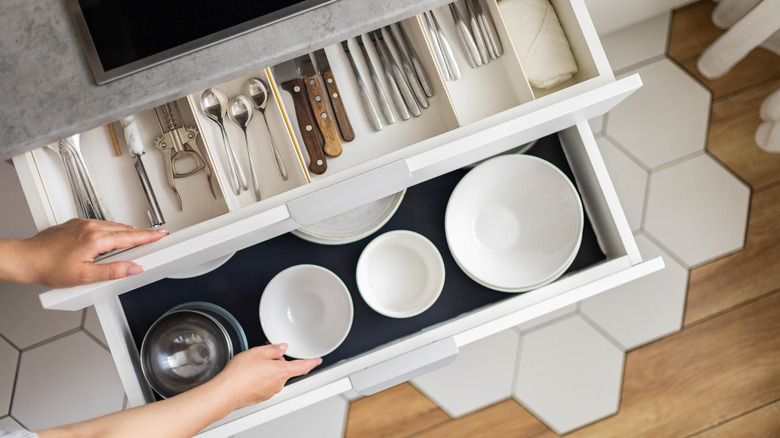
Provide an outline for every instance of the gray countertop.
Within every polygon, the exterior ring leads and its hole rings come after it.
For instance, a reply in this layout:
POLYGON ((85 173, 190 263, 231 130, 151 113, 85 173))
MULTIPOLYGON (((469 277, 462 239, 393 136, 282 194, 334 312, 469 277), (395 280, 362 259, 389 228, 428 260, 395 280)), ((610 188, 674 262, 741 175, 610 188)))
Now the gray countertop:
POLYGON ((261 68, 273 65, 308 51, 329 45, 358 34, 399 20, 446 3, 451 0, 394 0, 390 1, 340 0, 204 49, 103 85, 96 85, 87 63, 85 54, 65 0, 3 0, 0 4, 0 94, 3 100, 0 110, 0 159, 6 159, 45 145, 58 139, 99 126, 261 68))

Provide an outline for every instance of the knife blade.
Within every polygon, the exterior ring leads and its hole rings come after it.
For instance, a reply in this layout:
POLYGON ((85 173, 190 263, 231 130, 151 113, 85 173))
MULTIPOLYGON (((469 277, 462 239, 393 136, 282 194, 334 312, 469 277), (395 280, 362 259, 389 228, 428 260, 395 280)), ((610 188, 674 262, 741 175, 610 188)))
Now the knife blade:
POLYGON ((324 49, 319 49, 314 52, 314 57, 318 73, 321 75, 325 83, 328 94, 342 138, 347 142, 351 141, 355 139, 355 133, 351 124, 334 76, 324 49))
POLYGON ((374 130, 381 131, 383 128, 382 124, 364 81, 356 64, 352 54, 347 40, 341 41, 342 48, 348 58, 353 74, 355 81, 358 86, 358 90, 364 110, 374 130))
POLYGON ((320 84, 311 58, 309 54, 305 54, 295 59, 301 73, 314 117, 318 125, 323 138, 323 150, 326 155, 330 157, 338 157, 342 152, 342 146, 336 126, 332 115, 326 103, 326 95, 320 84))
POLYGON ((305 148, 310 158, 308 169, 314 174, 323 174, 327 168, 327 164, 323 149, 323 145, 318 128, 314 121, 311 108, 306 94, 304 82, 294 59, 273 67, 273 71, 282 88, 292 96, 296 117, 305 148))

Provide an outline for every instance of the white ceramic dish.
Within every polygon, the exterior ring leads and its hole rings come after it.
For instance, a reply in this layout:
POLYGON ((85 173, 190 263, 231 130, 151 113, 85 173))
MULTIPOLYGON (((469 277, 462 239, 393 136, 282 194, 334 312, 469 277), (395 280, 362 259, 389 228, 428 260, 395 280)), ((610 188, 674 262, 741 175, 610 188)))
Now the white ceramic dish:
POLYGON ((315 243, 329 245, 336 245, 352 243, 371 235, 387 223, 397 210, 406 192, 405 190, 369 203, 310 226, 305 226, 291 232, 293 234, 305 240, 315 243))
POLYGON ((451 195, 445 215, 445 231, 449 247, 457 263, 469 276, 485 286, 499 291, 520 292, 534 289, 550 282, 564 273, 573 261, 580 246, 584 222, 584 213, 578 193, 569 179, 555 166, 539 158, 526 155, 506 155, 493 158, 477 166, 460 181, 451 195))
POLYGON ((368 244, 359 258, 357 266, 357 283, 360 294, 369 306, 382 315, 395 318, 405 318, 417 315, 428 309, 438 298, 443 288, 445 277, 445 269, 442 257, 435 245, 422 235, 407 230, 397 230, 380 235, 368 244))
POLYGON ((261 297, 259 309, 260 320, 263 331, 272 344, 288 343, 287 355, 296 358, 308 358, 321 357, 335 350, 345 339, 351 328, 354 312, 352 301, 347 287, 337 275, 321 266, 313 265, 297 265, 288 268, 277 274, 267 285, 261 297))
POLYGON ((168 278, 175 279, 184 279, 197 277, 208 273, 220 267, 230 259, 236 253, 232 253, 225 256, 217 258, 203 264, 186 269, 174 275, 169 276, 168 278))

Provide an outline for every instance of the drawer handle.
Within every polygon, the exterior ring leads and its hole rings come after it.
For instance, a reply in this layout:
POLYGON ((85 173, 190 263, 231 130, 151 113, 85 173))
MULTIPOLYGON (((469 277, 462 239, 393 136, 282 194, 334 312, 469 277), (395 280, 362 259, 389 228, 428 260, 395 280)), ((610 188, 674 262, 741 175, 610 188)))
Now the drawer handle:
POLYGON ((349 376, 354 390, 358 393, 365 396, 371 395, 414 378, 443 367, 451 363, 457 358, 458 348, 452 336, 425 346, 357 372, 349 376))

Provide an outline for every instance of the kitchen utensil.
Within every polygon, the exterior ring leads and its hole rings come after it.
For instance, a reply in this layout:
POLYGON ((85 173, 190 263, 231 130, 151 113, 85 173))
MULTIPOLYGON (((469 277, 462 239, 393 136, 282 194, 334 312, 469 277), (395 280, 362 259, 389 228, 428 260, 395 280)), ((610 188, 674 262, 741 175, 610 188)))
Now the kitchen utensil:
POLYGON ((233 315, 223 308, 213 303, 202 301, 193 301, 174 306, 169 312, 181 310, 189 310, 202 312, 207 314, 217 320, 226 330, 230 338, 232 345, 234 354, 247 350, 249 347, 247 338, 244 330, 238 321, 233 315))
POLYGON ((428 11, 422 14, 424 26, 431 44, 431 50, 445 80, 449 81, 457 79, 450 71, 448 66, 445 61, 442 49, 432 21, 431 21, 428 11))
POLYGON ((387 223, 399 207, 406 191, 406 189, 394 194, 366 204, 333 217, 309 226, 305 226, 291 232, 293 234, 305 240, 315 243, 327 245, 338 245, 350 243, 360 240, 374 233, 387 223))
POLYGON ((407 81, 395 59, 380 29, 370 34, 375 44, 379 48, 378 50, 383 61, 388 63, 391 72, 395 83, 398 87, 405 103, 408 109, 413 116, 417 117, 421 115, 421 110, 415 98, 407 81))
POLYGON ((350 121, 335 79, 326 54, 323 48, 314 52, 314 56, 318 73, 321 75, 325 83, 329 98, 334 111, 339 130, 344 141, 348 142, 354 140, 355 134, 350 121))
POLYGON ((325 154, 330 157, 336 157, 340 155, 343 150, 337 129, 335 125, 335 121, 328 108, 326 101, 326 95, 319 82, 317 76, 313 63, 309 54, 305 54, 295 59, 302 76, 314 117, 322 135, 323 139, 323 150, 325 154))
POLYGON ((200 102, 201 108, 205 115, 213 121, 219 126, 226 152, 226 156, 229 166, 232 188, 235 195, 238 196, 242 189, 247 191, 248 187, 246 179, 234 149, 232 147, 224 127, 224 119, 227 114, 228 99, 222 91, 216 88, 208 88, 202 93, 200 102))
POLYGON ((475 8, 474 3, 469 0, 464 0, 466 5, 467 14, 467 18, 471 32, 477 47, 483 64, 489 63, 491 59, 479 20, 475 8))
POLYGON ((294 60, 289 60, 272 68, 283 89, 289 93, 293 100, 296 117, 305 148, 309 156, 308 170, 314 174, 323 174, 328 167, 323 149, 323 144, 318 128, 313 119, 312 110, 305 91, 305 86, 299 70, 294 60))
POLYGON ((357 283, 360 294, 369 306, 380 314, 395 318, 406 318, 418 315, 428 309, 439 297, 443 288, 445 277, 445 267, 441 255, 433 243, 420 234, 405 230, 395 230, 381 235, 370 242, 359 256, 357 267, 357 283))
POLYGON ((429 15, 433 24, 438 43, 441 50, 444 61, 447 65, 447 68, 453 80, 459 79, 461 75, 456 61, 450 45, 442 30, 438 21, 433 11, 429 11, 429 15))
POLYGON ((351 329, 354 312, 352 300, 347 287, 337 275, 321 266, 311 265, 296 265, 282 271, 272 278, 264 290, 260 299, 259 314, 262 329, 269 342, 276 344, 283 342, 288 344, 287 356, 298 358, 308 358, 321 357, 335 350, 344 340, 351 329))
POLYGON ((410 59, 416 75, 427 97, 433 97, 433 90, 429 76, 418 56, 403 26, 399 23, 395 23, 390 26, 395 36, 403 42, 403 47, 405 48, 410 59))
POLYGON ((342 48, 348 58, 353 74, 355 80, 358 87, 358 92, 365 112, 374 130, 381 131, 383 127, 373 102, 360 72, 356 64, 352 54, 347 40, 341 42, 342 48))
POLYGON ((265 116, 265 112, 270 96, 270 91, 265 82, 259 78, 253 77, 248 79, 244 84, 242 90, 245 96, 249 97, 255 108, 261 113, 261 117, 265 125, 275 161, 280 174, 285 181, 289 178, 283 161, 274 140, 265 116))
POLYGON ((164 398, 169 398, 206 382, 218 374, 234 355, 233 343, 227 330, 216 318, 202 311, 180 309, 168 312, 152 324, 143 339, 141 349, 141 369, 147 381, 154 391, 164 398))
POLYGON ((503 55, 503 47, 497 33, 494 21, 491 15, 484 10, 481 0, 465 0, 472 2, 473 9, 475 10, 480 28, 483 34, 484 38, 489 54, 492 59, 496 59, 503 55))
POLYGON ((384 39, 388 45, 394 47, 400 61, 403 73, 419 105, 424 109, 429 107, 429 102, 413 69, 410 59, 401 39, 397 39, 390 26, 386 26, 381 29, 384 39))
POLYGON ((387 55, 380 47, 373 33, 369 33, 369 37, 379 58, 381 67, 389 90, 394 102, 395 107, 402 120, 408 120, 411 116, 408 108, 402 96, 399 88, 393 75, 387 55))
POLYGON ((458 183, 449 200, 445 214, 445 235, 454 259, 465 273, 487 287, 506 292, 521 292, 537 288, 554 280, 564 272, 573 261, 581 243, 584 221, 583 208, 578 194, 571 181, 556 167, 544 160, 528 155, 500 155, 475 167, 458 183))
POLYGON ((356 41, 362 53, 365 63, 368 68, 375 96, 376 96, 379 107, 387 124, 393 124, 396 120, 394 115, 389 105, 385 92, 373 63, 365 46, 364 36, 360 35, 359 37, 356 37, 356 41))
POLYGON ((250 172, 254 196, 256 200, 260 200, 261 196, 258 177, 256 172, 253 158, 250 146, 248 142, 247 128, 253 117, 254 112, 252 102, 245 95, 237 95, 230 99, 228 106, 228 116, 230 120, 242 129, 244 136, 246 149, 248 156, 250 172))
POLYGON ((134 116, 129 116, 120 120, 130 157, 134 159, 134 166, 137 173, 148 204, 147 216, 153 228, 158 228, 166 223, 162 213, 152 186, 148 178, 142 159, 145 151, 138 128, 136 124, 134 116))
POLYGON ((449 8, 458 33, 460 43, 469 62, 472 67, 477 67, 482 65, 483 63, 474 39, 469 29, 460 14, 455 3, 450 3, 449 8))
POLYGON ((71 191, 72 197, 76 207, 78 217, 93 219, 97 219, 97 216, 81 179, 78 173, 74 159, 68 148, 64 145, 62 141, 58 141, 57 143, 49 144, 48 148, 55 152, 61 159, 71 191))

